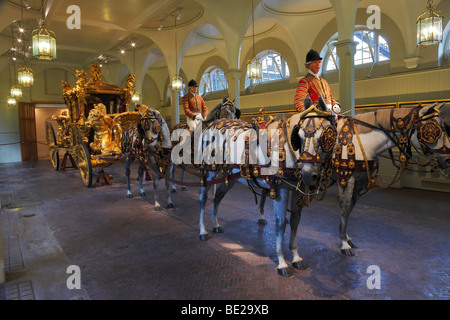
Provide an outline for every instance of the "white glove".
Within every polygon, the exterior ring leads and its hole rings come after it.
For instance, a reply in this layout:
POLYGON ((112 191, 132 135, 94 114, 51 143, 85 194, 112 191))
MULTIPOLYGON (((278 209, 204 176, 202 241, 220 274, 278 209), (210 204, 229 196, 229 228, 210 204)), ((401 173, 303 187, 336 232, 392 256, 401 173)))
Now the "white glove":
POLYGON ((194 119, 197 120, 203 121, 203 118, 201 114, 197 114, 199 115, 196 115, 194 119))
POLYGON ((340 113, 341 111, 340 105, 336 103, 336 105, 335 103, 332 107, 332 111, 335 113, 340 113))

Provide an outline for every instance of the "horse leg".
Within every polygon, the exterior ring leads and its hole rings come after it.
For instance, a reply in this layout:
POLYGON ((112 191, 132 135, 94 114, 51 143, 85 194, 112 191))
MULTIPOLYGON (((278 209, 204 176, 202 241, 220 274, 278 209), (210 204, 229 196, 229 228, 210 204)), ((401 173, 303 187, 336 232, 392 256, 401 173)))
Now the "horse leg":
POLYGON ((289 246, 291 252, 293 256, 292 262, 292 266, 297 269, 302 270, 306 269, 308 266, 299 255, 297 245, 297 235, 298 227, 301 217, 301 212, 303 207, 297 205, 298 201, 298 195, 296 191, 292 191, 291 204, 291 209, 290 224, 291 230, 289 246))
MULTIPOLYGON (((172 179, 175 179, 175 177, 177 165, 174 164, 172 167, 171 174, 172 179)), ((177 188, 175 183, 173 183, 172 186, 172 188, 171 192, 173 193, 177 193, 177 188)))
POLYGON ((204 222, 205 209, 207 198, 207 196, 210 186, 202 186, 201 188, 200 186, 199 197, 200 210, 199 227, 200 231, 199 236, 200 240, 204 241, 209 240, 209 236, 207 231, 206 230, 204 222))
POLYGON ((231 189, 235 182, 236 181, 231 181, 230 180, 228 188, 225 183, 220 184, 216 189, 214 196, 213 205, 211 215, 211 219, 213 223, 213 232, 218 233, 223 233, 223 229, 220 225, 217 218, 218 209, 221 201, 229 190, 231 189))
MULTIPOLYGON (((167 208, 173 208, 175 207, 172 201, 171 196, 171 191, 173 191, 173 186, 174 188, 175 184, 166 179, 165 181, 166 187, 166 194, 167 208)), ((169 177, 170 177, 170 169, 169 171, 170 166, 170 164, 166 169, 166 176, 169 177)))
POLYGON ((125 161, 124 162, 126 179, 127 189, 127 198, 132 198, 133 196, 131 191, 130 180, 130 166, 134 159, 130 158, 132 157, 127 157, 125 161))
POLYGON ((142 164, 143 163, 140 163, 138 169, 138 177, 140 193, 141 196, 146 196, 146 192, 144 191, 143 186, 142 180, 145 168, 142 164))
POLYGON ((161 207, 159 201, 158 191, 159 183, 159 177, 158 173, 153 173, 152 171, 153 180, 153 184, 154 202, 154 210, 157 211, 161 211, 161 207))
MULTIPOLYGON (((186 171, 186 167, 183 167, 181 175, 181 181, 184 182, 186 171)), ((182 186, 181 189, 182 191, 186 191, 187 189, 187 187, 186 186, 182 186)))
POLYGON ((352 249, 356 247, 356 246, 348 235, 347 232, 348 219, 350 214, 353 209, 357 199, 357 196, 354 191, 355 183, 354 179, 350 178, 347 182, 347 185, 345 189, 338 187, 340 196, 340 209, 341 207, 340 218, 339 233, 342 245, 341 248, 341 253, 346 256, 353 256, 355 255, 352 249))
POLYGON ((277 198, 273 200, 274 206, 276 225, 276 251, 279 263, 277 267, 277 271, 279 275, 287 277, 291 276, 293 274, 292 271, 287 264, 284 257, 283 248, 283 241, 286 225, 286 215, 288 195, 288 188, 279 188, 277 198))
POLYGON ((269 189, 262 189, 262 195, 261 193, 260 203, 258 209, 259 214, 258 223, 260 225, 266 225, 268 224, 264 214, 264 208, 266 199, 269 194, 269 189))

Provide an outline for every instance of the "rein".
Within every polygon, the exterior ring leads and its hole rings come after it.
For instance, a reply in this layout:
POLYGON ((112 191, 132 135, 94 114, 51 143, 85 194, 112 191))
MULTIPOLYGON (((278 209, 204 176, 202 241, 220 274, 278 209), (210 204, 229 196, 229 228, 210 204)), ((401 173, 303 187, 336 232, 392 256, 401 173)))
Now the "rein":
MULTIPOLYGON (((390 126, 392 130, 390 131, 384 128, 374 125, 353 117, 341 117, 347 121, 353 122, 353 127, 364 158, 365 166, 368 178, 368 187, 375 183, 375 179, 370 178, 369 168, 369 164, 362 145, 356 127, 356 123, 372 129, 382 131, 386 136, 400 151, 399 160, 399 165, 396 164, 391 147, 388 151, 393 164, 398 170, 393 180, 388 186, 390 186, 399 180, 404 170, 422 172, 426 173, 431 171, 412 170, 407 168, 407 158, 411 160, 416 165, 423 166, 413 158, 411 149, 412 145, 421 156, 421 152, 412 144, 411 138, 415 131, 418 135, 417 138, 422 149, 422 155, 438 153, 450 153, 450 150, 445 147, 445 143, 441 149, 436 150, 428 148, 424 142, 431 143, 436 141, 442 133, 442 127, 438 124, 426 124, 419 126, 419 122, 430 119, 439 115, 439 111, 434 107, 434 111, 423 116, 418 117, 418 112, 422 106, 419 105, 404 117, 395 119, 393 115, 394 110, 391 111, 391 121, 390 126), (432 128, 426 128, 424 135, 421 131, 423 126, 429 126, 432 128), (424 136, 428 137, 431 136, 428 140, 424 140, 424 136), (439 134, 434 133, 438 127, 439 134), (399 130, 394 130, 396 125, 399 130), (399 138, 396 137, 400 134, 399 138)), ((346 185, 345 180, 342 184, 346 185)), ((379 176, 377 172, 376 176, 379 176)), ((430 163, 429 161, 426 165, 430 163)))

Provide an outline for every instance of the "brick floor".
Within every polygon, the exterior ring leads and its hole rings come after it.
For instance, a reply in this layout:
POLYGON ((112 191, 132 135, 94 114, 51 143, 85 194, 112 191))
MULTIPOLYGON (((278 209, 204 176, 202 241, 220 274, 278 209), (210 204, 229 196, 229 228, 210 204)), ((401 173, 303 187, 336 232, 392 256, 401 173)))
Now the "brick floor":
MULTIPOLYGON (((268 226, 257 225, 257 207, 252 193, 244 186, 238 185, 226 196, 219 210, 220 223, 226 232, 219 234, 210 233, 211 239, 205 242, 198 239, 198 187, 172 194, 175 209, 153 210, 153 188, 151 182, 145 182, 146 197, 139 196, 137 182, 133 180, 134 199, 127 199, 122 165, 116 164, 105 170, 114 175, 111 186, 85 188, 77 170, 54 171, 48 161, 38 161, 33 169, 28 163, 0 164, 0 189, 3 249, 4 256, 20 244, 24 264, 6 271, 6 283, 0 286, 0 299, 21 298, 12 288, 20 288, 21 282, 29 285, 22 296, 39 300, 53 299, 134 300, 148 299, 155 300, 368 300, 412 299, 449 300, 449 261, 450 209, 449 194, 411 189, 374 189, 360 199, 352 213, 348 232, 358 246, 355 257, 345 257, 340 254, 340 241, 338 237, 339 211, 333 186, 325 199, 304 209, 298 235, 300 254, 310 268, 302 271, 295 270, 293 276, 284 278, 277 275, 273 208, 270 199, 266 204, 268 226), (69 290, 65 284, 69 274, 65 271, 69 265, 78 265, 81 271, 81 290, 69 290), (370 290, 366 282, 371 275, 366 270, 371 265, 379 266, 381 273, 381 288, 370 290), (15 243, 14 248, 8 248, 8 243, 15 243)), ((161 204, 165 207, 164 184, 160 183, 161 204)), ((207 230, 213 229, 208 213, 212 204, 208 201, 207 230)), ((134 180, 138 170, 133 168, 134 180)), ((292 258, 286 249, 287 259, 292 258)), ((287 227, 286 246, 289 232, 287 227)))

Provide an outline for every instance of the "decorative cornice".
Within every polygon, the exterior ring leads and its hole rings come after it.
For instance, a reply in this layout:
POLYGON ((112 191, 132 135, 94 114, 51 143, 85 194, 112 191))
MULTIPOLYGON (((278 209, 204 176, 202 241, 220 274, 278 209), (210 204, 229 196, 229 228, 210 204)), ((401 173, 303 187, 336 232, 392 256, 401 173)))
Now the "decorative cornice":
POLYGON ((334 11, 333 7, 309 11, 295 12, 290 12, 282 11, 271 8, 266 4, 262 0, 261 4, 264 10, 265 10, 270 13, 278 15, 291 16, 303 16, 320 14, 329 12, 334 11))
MULTIPOLYGON (((204 14, 204 10, 203 7, 202 7, 198 14, 191 19, 189 20, 187 20, 181 23, 176 25, 177 29, 191 24, 195 22, 200 19, 203 15, 204 14)), ((157 27, 142 27, 142 26, 138 29, 148 31, 156 31, 160 32, 157 27)), ((171 25, 173 26, 163 26, 163 30, 162 31, 175 29, 175 25, 171 25)))

